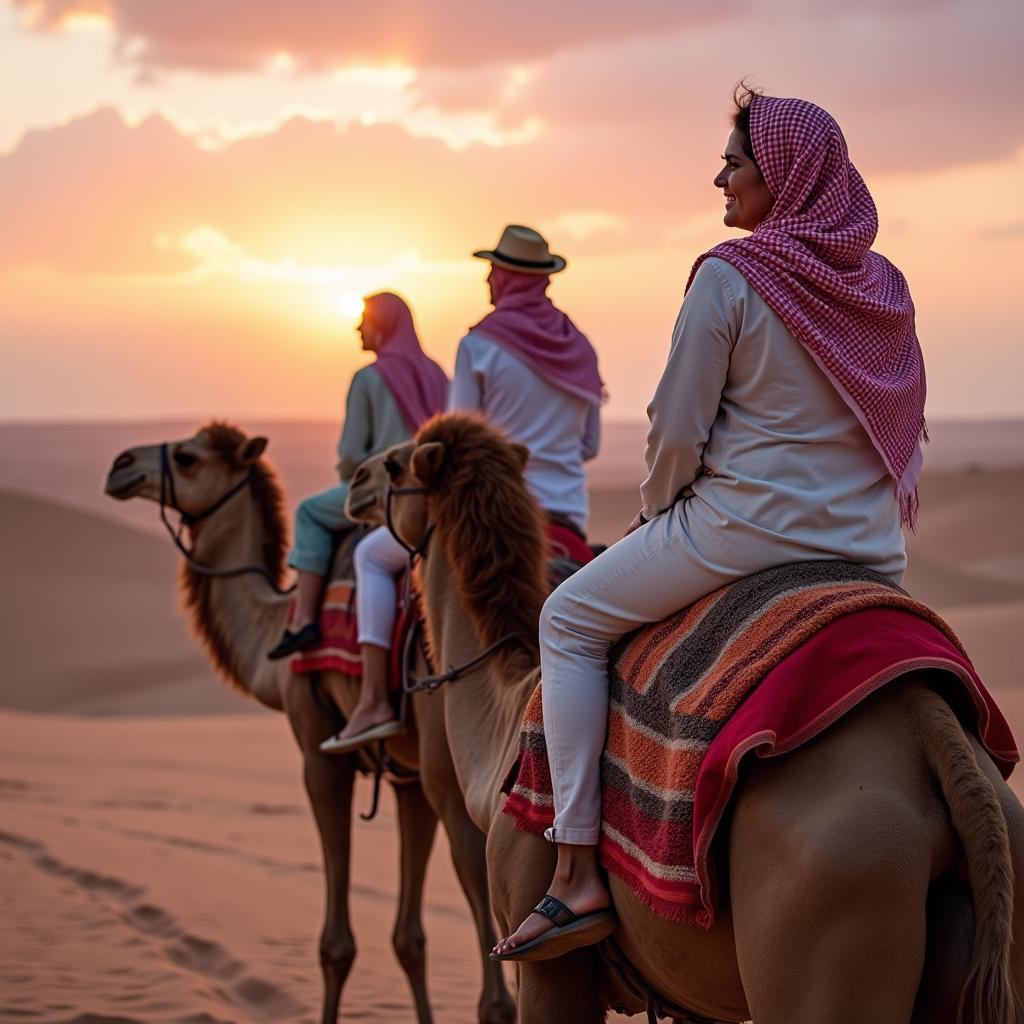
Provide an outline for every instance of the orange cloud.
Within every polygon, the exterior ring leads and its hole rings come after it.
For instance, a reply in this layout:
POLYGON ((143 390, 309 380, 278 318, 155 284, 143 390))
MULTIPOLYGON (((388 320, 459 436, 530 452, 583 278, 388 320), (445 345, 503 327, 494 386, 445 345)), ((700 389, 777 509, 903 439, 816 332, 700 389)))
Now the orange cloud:
POLYGON ((13 0, 14 4, 31 12, 33 26, 43 30, 57 28, 73 14, 95 12, 98 6, 109 15, 121 39, 134 41, 129 59, 148 69, 187 68, 218 72, 260 68, 282 51, 304 67, 322 67, 357 61, 399 61, 424 66, 472 67, 496 61, 528 60, 603 40, 621 40, 672 31, 721 19, 742 10, 742 0, 726 0, 707 7, 670 0, 649 0, 625 5, 618 0, 519 0, 513 9, 469 0, 377 0, 372 4, 335 3, 330 0, 309 0, 301 4, 282 4, 273 0, 174 0, 173 4, 140 0, 13 0))
MULTIPOLYGON (((649 243, 691 212, 673 196, 676 171, 670 164, 644 175, 645 187, 639 187, 636 160, 614 140, 564 135, 500 150, 479 146, 459 152, 432 138, 418 138, 393 125, 337 127, 296 116, 268 134, 241 139, 210 152, 160 116, 153 116, 133 127, 108 107, 52 130, 29 133, 11 153, 0 158, 0 220, 5 226, 0 268, 44 266, 106 274, 171 274, 189 271, 197 260, 176 242, 205 224, 270 262, 293 256, 310 265, 386 265, 399 254, 414 248, 427 260, 459 259, 495 237, 503 223, 517 220, 551 225, 552 242, 584 255, 649 243)), ((713 192, 703 181, 696 194, 714 202, 713 192)))
MULTIPOLYGON (((448 366, 457 337, 485 309, 484 268, 467 253, 493 243, 508 220, 536 224, 571 262, 551 290, 596 341, 612 391, 612 415, 639 416, 653 388, 691 260, 722 237, 720 197, 711 183, 728 130, 730 87, 749 69, 771 92, 813 98, 836 113, 879 204, 882 228, 878 247, 908 273, 927 355, 933 415, 1020 411, 1021 335, 1008 302, 1021 258, 1024 184, 1024 111, 1011 102, 1024 7, 1009 0, 949 0, 906 8, 749 0, 702 23, 685 21, 681 3, 594 4, 595 24, 568 24, 561 5, 546 4, 546 30, 527 40, 516 26, 487 33, 482 8, 438 0, 438 25, 464 15, 468 29, 439 40, 415 18, 371 25, 373 15, 338 4, 301 4, 302 19, 283 5, 226 3, 205 7, 110 0, 109 11, 122 63, 158 71, 149 85, 77 98, 71 109, 92 111, 26 134, 0 157, 0 333, 5 338, 6 415, 337 414, 345 377, 362 358, 338 300, 388 284, 409 294, 431 350, 448 366), (176 65, 196 68, 253 67, 245 77, 170 71, 176 65), (388 63, 402 39, 415 41, 407 61, 388 63), (342 15, 352 23, 350 34, 326 30, 342 15), (302 94, 276 92, 282 81, 304 86, 302 94)), ((80 14, 108 9, 82 0, 42 0, 34 7, 53 30, 80 14)), ((61 38, 31 40, 51 52, 84 41, 100 53, 108 36, 61 38)), ((540 7, 525 5, 523 19, 536 30, 540 7)))

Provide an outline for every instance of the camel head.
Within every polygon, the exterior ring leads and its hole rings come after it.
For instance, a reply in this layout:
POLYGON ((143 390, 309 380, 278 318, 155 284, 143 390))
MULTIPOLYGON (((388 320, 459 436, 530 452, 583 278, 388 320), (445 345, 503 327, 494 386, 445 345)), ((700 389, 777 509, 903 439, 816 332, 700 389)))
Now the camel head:
MULTIPOLYGON (((201 516, 241 482, 258 462, 268 442, 264 437, 248 437, 234 426, 213 420, 190 438, 166 442, 168 483, 173 482, 173 489, 165 487, 165 501, 168 506, 188 516, 201 516)), ((105 493, 119 501, 139 497, 154 501, 161 500, 162 445, 149 445, 127 449, 116 457, 106 480, 105 493)))
POLYGON ((528 449, 504 437, 480 416, 467 413, 449 413, 434 417, 423 426, 413 440, 394 446, 362 462, 351 479, 345 510, 350 520, 386 526, 388 497, 390 491, 392 524, 401 538, 412 547, 417 547, 440 504, 448 504, 444 496, 473 495, 486 502, 491 498, 498 499, 503 485, 525 490, 522 474, 529 457, 528 449))
POLYGON ((513 645, 497 654, 498 661, 532 668, 538 616, 547 590, 544 516, 522 477, 530 453, 525 447, 509 440, 479 415, 452 413, 435 417, 422 427, 413 441, 395 446, 361 464, 351 480, 345 513, 354 520, 378 524, 385 523, 387 494, 391 491, 392 524, 400 538, 411 547, 419 549, 430 527, 436 528, 435 543, 443 547, 454 585, 484 645, 512 632, 531 638, 525 645, 513 645))
POLYGON ((443 455, 443 446, 437 444, 419 445, 413 440, 394 446, 365 460, 357 469, 351 480, 345 508, 346 515, 354 521, 377 525, 387 525, 388 492, 394 491, 391 499, 392 523, 401 539, 412 547, 417 547, 428 528, 428 511, 425 493, 400 493, 405 490, 431 486, 426 475, 430 473, 429 460, 443 455))

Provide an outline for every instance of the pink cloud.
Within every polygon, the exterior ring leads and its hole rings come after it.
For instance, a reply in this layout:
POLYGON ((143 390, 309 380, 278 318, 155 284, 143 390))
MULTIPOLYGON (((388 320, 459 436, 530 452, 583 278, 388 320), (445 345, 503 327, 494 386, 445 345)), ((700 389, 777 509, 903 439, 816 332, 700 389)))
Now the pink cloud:
POLYGON ((727 0, 705 7, 672 0, 646 0, 629 4, 614 0, 520 0, 512 7, 467 0, 376 0, 374 4, 339 3, 334 0, 309 0, 287 5, 274 0, 175 0, 171 3, 134 0, 13 0, 15 5, 33 10, 37 27, 50 30, 72 14, 102 10, 110 16, 120 42, 141 41, 142 47, 130 50, 133 60, 146 69, 187 68, 215 72, 260 68, 275 52, 288 51, 301 67, 398 60, 417 66, 471 67, 498 61, 529 61, 580 45, 674 31, 727 17, 744 8, 744 0, 727 0))
MULTIPOLYGON (((509 95, 507 67, 437 70, 424 73, 417 84, 421 103, 495 110, 509 126, 536 115, 546 125, 540 136, 525 145, 453 151, 434 138, 414 138, 396 124, 346 129, 295 117, 264 137, 240 140, 215 153, 204 150, 159 116, 131 128, 111 108, 26 138, 0 161, 0 220, 6 231, 0 266, 45 265, 115 273, 184 271, 193 261, 175 245, 157 247, 157 235, 173 239, 206 224, 268 261, 292 256, 313 264, 388 259, 404 248, 417 248, 425 258, 457 258, 491 240, 500 224, 514 220, 556 225, 579 213, 610 215, 622 228, 554 242, 581 254, 625 251, 687 237, 689 220, 718 216, 720 202, 711 182, 728 129, 729 97, 738 74, 755 68, 758 81, 775 94, 804 95, 831 109, 843 125, 859 168, 869 177, 893 171, 921 172, 967 161, 993 162, 1011 153, 1024 139, 1024 110, 1006 100, 1015 89, 1015 39, 1024 9, 1009 0, 994 0, 978 9, 947 2, 926 18, 833 13, 829 23, 765 12, 750 14, 743 31, 713 23, 679 36, 595 46, 551 56, 509 95)), ((53 18, 86 0, 48 0, 53 18)), ((681 277, 693 252, 676 252, 672 241, 665 258, 679 261, 681 277)))
MULTIPOLYGON (((509 124, 527 112, 539 113, 553 132, 622 132, 622 145, 634 145, 638 167, 698 147, 713 161, 727 133, 732 86, 746 74, 773 95, 797 95, 816 101, 835 114, 847 136, 854 159, 864 172, 919 171, 963 163, 993 161, 1010 155, 1024 140, 1024 107, 1011 99, 1020 91, 1018 41, 1024 33, 1024 6, 1016 0, 990 0, 982 6, 949 0, 930 6, 927 18, 919 11, 854 10, 827 5, 813 19, 799 15, 801 4, 754 9, 740 22, 712 25, 678 35, 556 55, 542 65, 510 103, 501 101, 500 81, 492 81, 490 101, 499 104, 509 124)), ((452 73, 430 72, 420 78, 419 87, 428 97, 435 88, 443 102, 458 103, 458 82, 452 73)))

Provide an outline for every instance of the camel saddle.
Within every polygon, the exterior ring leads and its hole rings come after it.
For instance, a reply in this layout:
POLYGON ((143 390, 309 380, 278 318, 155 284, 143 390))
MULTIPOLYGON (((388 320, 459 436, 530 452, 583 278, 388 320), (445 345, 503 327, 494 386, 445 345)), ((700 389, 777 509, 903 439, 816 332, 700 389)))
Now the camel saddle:
MULTIPOLYGON (((339 533, 321 608, 320 619, 322 642, 317 648, 308 649, 293 657, 290 667, 294 673, 336 671, 361 679, 363 670, 355 602, 356 588, 354 554, 356 545, 373 527, 358 526, 339 533)), ((547 527, 550 584, 552 588, 594 557, 594 553, 577 527, 564 517, 551 514, 547 527)), ((401 689, 401 658, 410 631, 419 614, 413 590, 411 602, 403 599, 409 585, 404 573, 398 588, 398 608, 392 637, 389 687, 393 692, 401 689)))
MULTIPOLYGON (((291 670, 296 673, 309 673, 321 671, 336 671, 352 677, 361 678, 363 671, 362 657, 358 637, 354 553, 358 542, 370 532, 371 527, 358 526, 338 534, 336 546, 321 606, 320 621, 322 640, 320 645, 297 654, 291 661, 291 670)), ((415 619, 412 604, 407 610, 402 599, 406 586, 404 574, 398 588, 398 610, 392 636, 392 657, 389 672, 389 689, 400 690, 400 668, 397 655, 403 650, 405 639, 415 619)))
MULTIPOLYGON (((778 566, 724 587, 670 617, 629 634, 613 648, 609 662, 610 696, 607 743, 602 759, 602 821, 599 854, 602 865, 629 885, 636 896, 662 917, 711 927, 717 907, 718 892, 712 843, 735 789, 744 756, 780 756, 816 736, 874 691, 910 671, 925 672, 969 728, 973 728, 1005 777, 1019 758, 1011 732, 949 625, 887 578, 862 567, 830 560, 778 566)), ((552 824, 554 815, 539 683, 524 712, 517 758, 505 778, 505 809, 520 828, 540 834, 552 824)))

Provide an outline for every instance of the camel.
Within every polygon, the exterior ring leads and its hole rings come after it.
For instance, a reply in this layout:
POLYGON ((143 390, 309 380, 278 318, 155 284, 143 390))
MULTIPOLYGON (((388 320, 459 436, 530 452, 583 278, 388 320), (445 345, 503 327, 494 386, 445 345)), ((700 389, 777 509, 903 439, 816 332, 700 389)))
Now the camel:
MULTIPOLYGON (((731 827, 719 841, 720 870, 730 898, 709 930, 656 916, 614 874, 609 880, 619 924, 613 938, 634 982, 603 966, 596 947, 576 951, 557 960, 516 964, 520 1024, 603 1022, 607 1007, 666 1014, 675 1020, 753 1021, 757 1024, 823 1024, 827 1022, 1020 1024, 1024 1017, 1017 992, 1024 978, 1024 811, 984 750, 920 676, 908 675, 870 696, 833 727, 787 756, 747 764, 732 805, 731 827)), ((537 621, 545 595, 542 528, 538 512, 522 481, 526 452, 475 418, 452 414, 427 423, 414 440, 366 461, 353 478, 348 502, 367 521, 381 522, 390 490, 393 529, 411 546, 430 540, 416 570, 434 665, 467 665, 499 637, 508 641, 447 689, 444 713, 455 773, 472 820, 486 833, 493 911, 506 935, 520 923, 542 895, 554 871, 555 846, 517 827, 501 809, 500 783, 515 758, 521 714, 538 678, 537 621)))
MULTIPOLYGON (((303 779, 321 840, 326 889, 325 917, 318 947, 323 979, 322 1023, 334 1024, 339 1014, 342 990, 357 952, 348 909, 351 815, 357 756, 323 755, 317 747, 355 706, 360 681, 339 673, 321 672, 317 680, 294 676, 287 661, 270 662, 265 655, 283 631, 291 600, 271 587, 281 581, 286 540, 282 492, 272 468, 262 459, 267 439, 247 436, 229 424, 213 421, 189 438, 128 449, 116 457, 104 488, 115 499, 143 498, 160 503, 162 490, 168 506, 183 514, 191 537, 193 563, 215 571, 253 565, 264 567, 266 579, 258 573, 219 578, 200 574, 185 561, 179 581, 194 630, 221 675, 238 690, 274 711, 284 711, 303 756, 303 779)), ((387 757, 413 779, 394 786, 401 849, 399 905, 391 942, 409 983, 419 1024, 431 1024, 432 1016, 426 985, 425 939, 421 917, 424 876, 439 817, 447 833, 456 870, 472 912, 483 966, 483 988, 477 1008, 480 1024, 509 1024, 516 1012, 498 965, 486 960, 495 936, 488 900, 484 837, 468 816, 456 783, 444 733, 443 695, 414 697, 415 728, 387 743, 387 757)))

